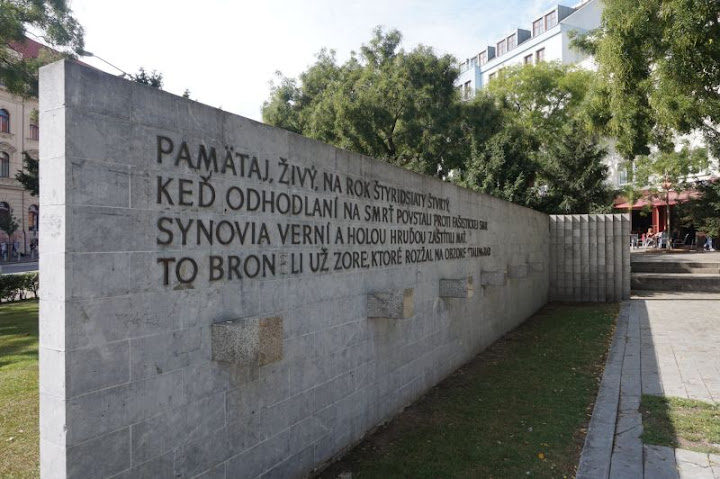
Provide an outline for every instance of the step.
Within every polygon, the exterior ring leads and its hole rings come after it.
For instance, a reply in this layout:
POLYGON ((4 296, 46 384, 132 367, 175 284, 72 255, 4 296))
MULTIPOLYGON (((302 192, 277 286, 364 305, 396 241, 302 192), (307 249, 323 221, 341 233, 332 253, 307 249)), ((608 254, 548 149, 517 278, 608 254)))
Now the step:
POLYGON ((631 273, 631 290, 634 291, 673 291, 696 292, 720 292, 720 274, 675 273, 631 273))
POLYGON ((631 264, 631 271, 634 273, 686 273, 709 274, 720 274, 720 263, 716 262, 702 262, 680 261, 667 262, 659 261, 633 261, 631 264))

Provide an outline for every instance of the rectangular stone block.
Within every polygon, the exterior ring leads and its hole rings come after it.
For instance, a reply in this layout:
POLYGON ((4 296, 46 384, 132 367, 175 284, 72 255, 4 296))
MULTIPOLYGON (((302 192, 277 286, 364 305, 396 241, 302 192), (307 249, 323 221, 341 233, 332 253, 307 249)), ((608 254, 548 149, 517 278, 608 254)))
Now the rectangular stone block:
POLYGON ((480 275, 480 282, 481 286, 504 286, 506 283, 506 271, 482 271, 480 275))
POLYGON ((373 318, 402 319, 410 318, 413 314, 414 306, 414 288, 408 288, 403 290, 387 291, 367 294, 367 318, 373 318))
POLYGON ((129 344, 126 340, 121 342, 108 344, 102 346, 68 352, 68 367, 73 373, 67 377, 67 395, 72 397, 96 390, 124 384, 130 381, 129 344))
POLYGON ((221 393, 192 402, 132 426, 132 450, 135 463, 143 462, 162 455, 173 450, 189 441, 195 440, 223 427, 226 421, 224 394, 221 393))
POLYGON ((516 265, 512 265, 508 266, 507 275, 508 278, 526 278, 528 275, 528 264, 520 264, 516 265))
POLYGON ((459 279, 440 279, 439 284, 439 297, 456 298, 471 298, 473 295, 473 280, 472 275, 468 277, 459 279))
POLYGON ((180 330, 167 334, 147 336, 130 341, 131 347, 131 364, 133 380, 148 378, 179 369, 203 361, 211 360, 210 343, 210 333, 207 327, 180 330))
POLYGON ((131 463, 130 446, 130 428, 125 428, 69 448, 67 462, 68 469, 67 474, 68 479, 85 479, 89 477, 109 477, 130 467, 131 463))
POLYGON ((225 321, 221 323, 214 323, 211 328, 212 358, 215 361, 239 364, 264 365, 279 361, 283 356, 283 318, 279 316, 264 318, 247 318, 225 321))
POLYGON ((67 407, 67 424, 73 425, 67 429, 67 442, 71 445, 75 445, 94 437, 124 428, 168 410, 184 404, 182 371, 162 375, 150 380, 140 381, 88 393, 68 400, 67 407))

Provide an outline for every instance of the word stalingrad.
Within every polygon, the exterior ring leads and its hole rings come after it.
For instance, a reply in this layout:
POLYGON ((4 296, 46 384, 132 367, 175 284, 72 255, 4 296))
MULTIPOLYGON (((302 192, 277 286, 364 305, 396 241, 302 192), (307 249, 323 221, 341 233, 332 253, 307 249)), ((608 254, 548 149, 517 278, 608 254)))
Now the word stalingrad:
POLYGON ((157 261, 163 272, 163 284, 189 284, 204 276, 207 281, 229 281, 287 275, 313 274, 490 256, 490 247, 478 244, 475 235, 488 229, 487 221, 452 213, 450 199, 387 184, 375 179, 359 178, 320 169, 315 164, 296 164, 283 157, 272 160, 245 153, 233 146, 215 147, 199 143, 192 147, 186 140, 177 141, 165 136, 156 136, 156 163, 175 169, 179 175, 157 174, 155 198, 164 211, 157 219, 156 244, 166 252, 191 248, 196 254, 184 256, 162 256, 157 261), (212 254, 202 255, 203 248, 209 248, 212 254), (206 213, 198 217, 202 208, 206 213))

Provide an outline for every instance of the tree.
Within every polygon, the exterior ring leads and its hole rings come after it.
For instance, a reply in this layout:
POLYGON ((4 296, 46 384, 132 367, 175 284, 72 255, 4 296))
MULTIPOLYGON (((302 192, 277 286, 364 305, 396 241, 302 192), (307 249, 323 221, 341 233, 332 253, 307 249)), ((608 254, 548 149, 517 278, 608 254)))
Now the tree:
POLYGON ((5 232, 7 235, 10 241, 15 232, 19 229, 19 225, 16 218, 6 211, 3 211, 0 215, 0 230, 5 232))
POLYGON ((0 4, 0 44, 4 47, 0 49, 0 83, 11 93, 23 96, 38 96, 38 79, 37 74, 39 66, 58 59, 58 56, 80 54, 83 50, 83 30, 74 17, 65 0, 3 0, 0 4), (10 47, 24 42, 26 38, 27 28, 39 33, 40 38, 55 50, 42 50, 37 58, 20 58, 10 47))
POLYGON ((318 54, 316 63, 300 75, 299 80, 279 76, 279 81, 273 88, 271 97, 263 106, 263 121, 353 151, 385 160, 413 170, 435 175, 461 165, 469 150, 469 143, 463 136, 468 123, 463 121, 464 109, 453 84, 457 74, 455 58, 448 55, 438 57, 430 47, 419 46, 408 53, 400 47, 402 36, 397 30, 385 31, 378 27, 369 43, 362 46, 359 53, 353 53, 348 61, 339 66, 332 50, 323 50, 318 54))
POLYGON ((611 203, 611 195, 606 183, 607 169, 602 162, 606 152, 599 144, 598 136, 588 118, 594 113, 589 109, 586 93, 595 80, 594 73, 554 63, 543 62, 536 65, 527 65, 507 68, 488 86, 488 93, 502 113, 505 123, 516 129, 515 137, 524 136, 525 151, 516 151, 514 157, 517 164, 510 169, 515 178, 523 181, 506 183, 504 196, 507 200, 507 188, 514 190, 522 185, 525 197, 521 203, 551 214, 585 213, 607 209, 611 203))
POLYGON ((720 181, 706 182, 696 187, 699 196, 685 203, 677 205, 677 214, 684 226, 694 226, 697 230, 716 238, 720 237, 720 181))
POLYGON ((23 160, 24 170, 18 171, 15 177, 32 196, 39 196, 39 161, 31 156, 27 152, 23 152, 23 160))
POLYGON ((500 77, 489 84, 488 90, 500 108, 508 112, 508 118, 517 125, 533 133, 543 145, 549 144, 558 132, 562 131, 572 118, 580 117, 583 108, 587 89, 594 81, 594 73, 584 70, 580 70, 553 62, 542 62, 535 65, 523 65, 507 68, 501 72, 500 77))
POLYGON ((649 155, 652 144, 664 151, 672 151, 674 134, 698 130, 702 132, 709 147, 716 153, 720 153, 720 16, 720 3, 716 1, 697 0, 605 0, 601 27, 576 42, 594 54, 605 84, 601 91, 607 111, 604 117, 609 134, 617 139, 617 149, 626 158, 631 159, 636 155, 649 155))
POLYGON ((464 169, 458 183, 469 188, 509 201, 526 206, 533 206, 536 198, 536 193, 533 188, 537 177, 538 165, 529 153, 533 149, 532 140, 522 129, 515 126, 505 126, 483 143, 475 142, 471 156, 464 169))
POLYGON ((606 183, 607 175, 607 166, 602 162, 607 152, 594 141, 577 121, 571 120, 548 145, 540 160, 541 169, 539 176, 543 185, 542 193, 538 199, 537 209, 550 214, 576 214, 602 212, 609 212, 612 201, 612 193, 606 183))
POLYGON ((138 83, 147 85, 158 89, 162 89, 163 83, 163 75, 155 70, 150 73, 146 72, 144 68, 141 66, 137 74, 131 76, 132 80, 138 83))

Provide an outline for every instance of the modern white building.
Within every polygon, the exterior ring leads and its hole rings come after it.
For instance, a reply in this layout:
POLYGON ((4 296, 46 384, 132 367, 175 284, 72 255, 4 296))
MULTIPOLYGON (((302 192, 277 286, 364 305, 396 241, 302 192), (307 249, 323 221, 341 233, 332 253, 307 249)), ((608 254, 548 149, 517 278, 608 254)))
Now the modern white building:
POLYGON ((481 89, 496 77, 503 68, 521 64, 532 64, 543 61, 558 61, 563 64, 577 64, 581 67, 595 69, 592 57, 571 48, 570 31, 584 32, 600 27, 603 6, 601 0, 588 0, 572 7, 557 5, 534 20, 528 29, 516 28, 498 40, 494 45, 490 45, 475 55, 460 64, 461 73, 455 84, 461 89, 463 97, 467 99, 472 98, 476 90, 481 89))
MULTIPOLYGON (((583 33, 601 26, 602 14, 604 6, 601 0, 585 0, 571 7, 559 4, 537 17, 526 29, 516 28, 497 40, 493 45, 488 45, 482 51, 460 63, 460 74, 454 85, 459 88, 464 99, 469 100, 474 96, 476 91, 482 89, 498 76, 503 68, 525 64, 535 64, 542 61, 550 61, 575 65, 579 68, 595 70, 596 66, 593 57, 571 47, 571 32, 583 33)), ((608 139, 606 145, 608 153, 604 161, 608 168, 608 183, 616 189, 628 184, 627 163, 617 152, 612 141, 608 139)), ((705 180, 713 177, 717 177, 720 173, 717 159, 711 158, 711 167, 706 171, 693 177, 697 180, 705 180)), ((664 229, 664 210, 653 205, 652 224, 658 232, 664 229)), ((701 147, 705 145, 699 132, 677 137, 679 149, 681 140, 688 140, 693 147, 701 147)), ((638 200, 637 209, 645 208, 647 200, 638 200)), ((633 215, 633 224, 637 223, 633 215)))

